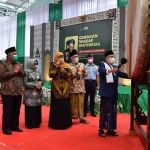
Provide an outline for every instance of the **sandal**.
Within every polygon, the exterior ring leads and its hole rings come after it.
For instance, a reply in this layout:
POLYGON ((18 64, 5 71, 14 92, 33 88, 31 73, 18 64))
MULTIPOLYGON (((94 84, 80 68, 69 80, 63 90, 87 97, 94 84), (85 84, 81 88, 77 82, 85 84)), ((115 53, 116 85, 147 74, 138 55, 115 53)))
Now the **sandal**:
POLYGON ((81 119, 80 122, 81 123, 89 124, 89 122, 84 119, 81 119))
POLYGON ((110 131, 108 129, 107 134, 114 136, 118 136, 117 132, 113 131, 114 130, 110 131))
POLYGON ((98 134, 100 135, 98 136, 105 137, 106 136, 105 131, 104 133, 103 129, 99 129, 98 134))

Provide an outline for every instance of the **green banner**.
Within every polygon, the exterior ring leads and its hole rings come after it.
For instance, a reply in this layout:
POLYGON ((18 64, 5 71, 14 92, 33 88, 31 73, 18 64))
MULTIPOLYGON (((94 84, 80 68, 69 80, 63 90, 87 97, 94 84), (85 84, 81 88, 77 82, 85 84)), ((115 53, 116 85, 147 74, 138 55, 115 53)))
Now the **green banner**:
POLYGON ((54 21, 62 20, 62 0, 57 2, 59 3, 57 4, 49 4, 49 22, 54 21))
POLYGON ((119 7, 123 6, 128 5, 128 0, 117 0, 118 2, 118 7, 119 7))
POLYGON ((24 64, 25 50, 25 26, 26 14, 27 13, 23 12, 19 14, 17 14, 17 33, 16 46, 17 54, 19 58, 19 59, 18 61, 22 64, 24 64))

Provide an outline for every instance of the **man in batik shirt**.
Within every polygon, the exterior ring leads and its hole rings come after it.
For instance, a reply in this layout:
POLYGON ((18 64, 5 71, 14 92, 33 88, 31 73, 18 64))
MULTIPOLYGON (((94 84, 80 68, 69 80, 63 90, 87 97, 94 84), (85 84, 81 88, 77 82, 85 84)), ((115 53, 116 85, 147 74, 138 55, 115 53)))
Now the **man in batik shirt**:
POLYGON ((7 135, 11 135, 12 134, 11 130, 12 131, 22 132, 23 130, 19 128, 19 121, 20 109, 22 98, 23 87, 23 83, 22 79, 25 77, 25 73, 22 69, 22 63, 21 65, 18 61, 17 63, 17 53, 15 47, 10 47, 12 48, 8 48, 5 52, 7 56, 7 59, 3 61, 1 61, 0 66, 0 75, 2 79, 1 90, 2 100, 3 106, 2 123, 2 127, 3 133, 7 135))
POLYGON ((78 118, 80 119, 80 123, 83 123, 88 124, 88 120, 87 122, 84 118, 83 120, 83 113, 84 101, 85 87, 84 83, 84 79, 87 75, 87 73, 85 69, 85 67, 83 63, 79 63, 78 60, 79 59, 77 51, 74 49, 70 54, 70 58, 72 63, 70 63, 72 70, 73 70, 74 78, 71 82, 71 86, 70 93, 71 93, 70 97, 71 107, 72 119, 78 119, 78 118))

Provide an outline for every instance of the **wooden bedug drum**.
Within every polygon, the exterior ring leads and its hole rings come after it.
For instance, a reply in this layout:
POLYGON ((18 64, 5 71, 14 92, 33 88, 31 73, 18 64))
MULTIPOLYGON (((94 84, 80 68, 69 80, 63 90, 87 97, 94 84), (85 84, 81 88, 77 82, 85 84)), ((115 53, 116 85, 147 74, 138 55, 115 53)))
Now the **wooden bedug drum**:
POLYGON ((150 0, 128 0, 127 12, 126 25, 126 55, 128 60, 127 67, 127 72, 129 76, 131 79, 132 88, 131 109, 131 116, 130 131, 130 135, 136 133, 139 137, 143 145, 146 150, 150 150, 150 70, 149 72, 150 66, 150 0), (144 89, 148 89, 148 110, 147 115, 143 113, 141 108, 140 107, 137 102, 138 97, 139 97, 144 89), (143 126, 148 129, 147 130, 146 132, 143 128, 143 126))

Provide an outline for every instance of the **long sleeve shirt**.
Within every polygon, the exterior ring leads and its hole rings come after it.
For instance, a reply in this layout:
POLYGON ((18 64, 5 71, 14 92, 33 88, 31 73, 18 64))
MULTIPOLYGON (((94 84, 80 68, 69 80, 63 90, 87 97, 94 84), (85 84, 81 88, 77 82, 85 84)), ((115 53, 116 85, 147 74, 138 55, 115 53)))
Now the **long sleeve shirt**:
POLYGON ((19 73, 17 73, 13 70, 15 70, 15 66, 20 62, 11 63, 9 60, 5 60, 0 62, 0 76, 2 79, 1 88, 0 93, 4 95, 21 95, 23 92, 24 87, 23 84, 23 79, 25 76, 25 72, 23 71, 19 73))

